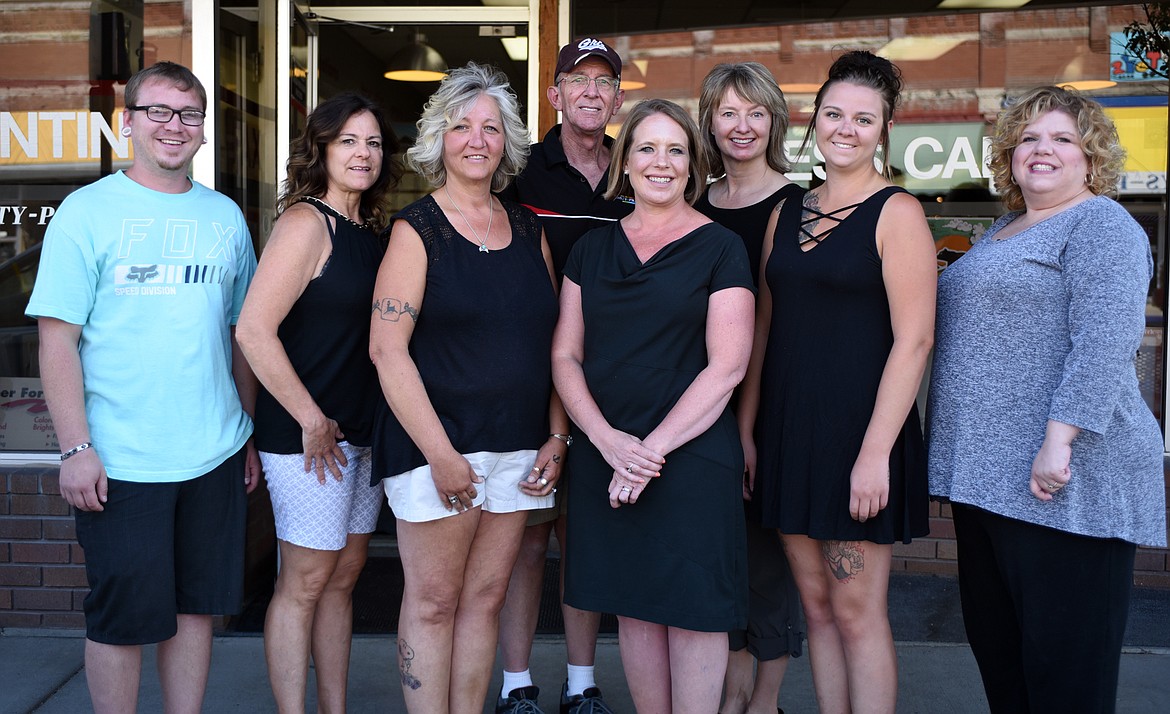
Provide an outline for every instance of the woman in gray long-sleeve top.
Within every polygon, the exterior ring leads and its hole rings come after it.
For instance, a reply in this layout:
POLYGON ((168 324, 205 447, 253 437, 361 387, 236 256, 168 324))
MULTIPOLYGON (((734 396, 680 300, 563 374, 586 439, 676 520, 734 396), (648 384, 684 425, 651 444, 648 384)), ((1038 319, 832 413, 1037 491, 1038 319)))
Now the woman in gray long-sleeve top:
POLYGON ((992 711, 1114 711, 1122 634, 1126 623, 1136 545, 1166 545, 1163 444, 1159 426, 1140 396, 1134 362, 1144 331, 1146 298, 1152 267, 1148 237, 1121 206, 1103 194, 1114 190, 1124 158, 1114 127, 1097 103, 1068 90, 1046 86, 1027 93, 999 118, 992 147, 994 180, 1010 211, 940 278, 935 349, 929 405, 929 469, 931 494, 953 504, 964 620, 992 711))

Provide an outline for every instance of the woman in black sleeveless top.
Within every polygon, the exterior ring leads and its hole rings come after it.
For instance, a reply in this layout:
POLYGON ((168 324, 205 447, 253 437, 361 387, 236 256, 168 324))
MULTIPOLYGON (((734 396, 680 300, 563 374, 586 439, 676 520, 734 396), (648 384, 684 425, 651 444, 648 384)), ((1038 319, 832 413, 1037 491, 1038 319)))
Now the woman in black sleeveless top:
POLYGON ((526 510, 550 507, 568 445, 568 419, 551 393, 550 347, 557 309, 550 254, 535 214, 519 205, 499 202, 493 195, 525 166, 529 138, 506 78, 499 70, 473 64, 452 71, 425 105, 408 161, 437 188, 396 215, 377 281, 371 327, 371 351, 388 404, 376 418, 373 477, 381 480, 395 515, 405 583, 398 632, 398 666, 409 712, 480 711, 483 706, 496 650, 498 619, 527 518, 526 510))
POLYGON ((749 424, 756 415, 757 463, 756 495, 761 501, 764 525, 780 529, 806 615, 814 683, 821 710, 893 712, 896 704, 896 661, 886 605, 892 543, 928 533, 924 450, 915 400, 933 337, 936 273, 933 242, 917 199, 895 186, 873 164, 880 144, 889 169, 888 133, 901 85, 898 69, 887 60, 866 52, 850 52, 837 59, 816 98, 812 129, 825 165, 825 182, 772 215, 763 250, 765 281, 761 284, 752 364, 740 404, 740 424, 749 424))
POLYGON ((384 222, 382 201, 402 172, 392 157, 398 144, 378 105, 348 92, 321 103, 308 118, 305 132, 292 143, 285 191, 278 205, 281 213, 268 240, 235 330, 240 345, 264 387, 256 400, 255 433, 273 506, 282 563, 265 623, 265 642, 270 680, 279 712, 303 712, 310 651, 313 655, 320 708, 344 712, 352 622, 351 593, 363 566, 381 504, 381 490, 369 484, 371 432, 378 394, 376 376, 368 355, 369 311, 381 248, 374 229, 384 222))
MULTIPOLYGON (((784 201, 799 202, 804 190, 784 176, 791 167, 783 149, 790 119, 787 104, 773 76, 764 65, 754 62, 716 65, 704 79, 699 98, 700 122, 712 162, 709 173, 716 178, 695 204, 695 209, 739 235, 747 249, 753 280, 758 281, 761 251, 765 229, 771 214, 784 201)), ((748 628, 729 632, 729 657, 720 714, 740 714, 769 710, 776 705, 790 656, 801 656, 803 637, 799 596, 776 529, 761 526, 760 500, 754 497, 756 469, 754 442, 748 441, 745 445, 745 469, 743 489, 747 539, 747 566, 749 581, 748 628)))

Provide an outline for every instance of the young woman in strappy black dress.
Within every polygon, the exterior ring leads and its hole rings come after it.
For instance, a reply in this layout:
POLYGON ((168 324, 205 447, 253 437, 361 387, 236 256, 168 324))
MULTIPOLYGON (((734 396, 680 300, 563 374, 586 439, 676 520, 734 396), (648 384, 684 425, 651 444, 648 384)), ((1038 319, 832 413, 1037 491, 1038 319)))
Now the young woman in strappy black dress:
POLYGON ((787 201, 771 217, 762 257, 766 282, 760 286, 755 347, 738 419, 743 425, 758 415, 756 496, 761 499, 764 525, 779 528, 805 609, 813 677, 820 711, 893 712, 896 704, 896 658, 887 615, 887 588, 893 543, 928 533, 925 455, 915 399, 932 342, 936 283, 934 245, 919 203, 874 166, 879 145, 888 158, 888 135, 901 83, 896 66, 868 52, 850 52, 837 59, 817 96, 811 127, 825 166, 825 183, 804 195, 803 204, 787 201))

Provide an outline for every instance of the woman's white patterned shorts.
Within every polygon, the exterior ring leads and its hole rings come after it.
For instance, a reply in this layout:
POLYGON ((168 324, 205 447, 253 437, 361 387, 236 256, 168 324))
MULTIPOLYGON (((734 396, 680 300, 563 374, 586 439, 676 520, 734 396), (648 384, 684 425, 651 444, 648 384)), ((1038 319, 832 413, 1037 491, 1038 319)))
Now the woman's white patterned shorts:
POLYGON ((281 540, 306 548, 335 551, 344 548, 348 534, 364 534, 374 531, 383 499, 381 484, 370 486, 371 452, 370 447, 355 447, 344 441, 339 444, 349 464, 342 469, 342 480, 338 481, 326 470, 326 484, 319 483, 315 470, 305 473, 303 454, 276 454, 259 452, 274 512, 277 537, 281 540))

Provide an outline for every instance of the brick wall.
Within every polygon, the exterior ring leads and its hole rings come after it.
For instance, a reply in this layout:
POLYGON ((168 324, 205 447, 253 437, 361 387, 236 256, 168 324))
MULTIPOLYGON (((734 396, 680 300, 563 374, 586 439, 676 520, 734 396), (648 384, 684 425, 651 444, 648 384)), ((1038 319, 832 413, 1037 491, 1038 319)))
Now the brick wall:
MULTIPOLYGON (((0 473, 0 627, 32 627, 83 628, 82 602, 87 590, 84 569, 84 553, 75 540, 73 517, 58 490, 58 471, 54 468, 20 468, 0 473)), ((957 574, 956 549, 949 505, 930 503, 930 535, 907 545, 895 544, 893 570, 953 576, 957 574)), ((267 491, 260 487, 249 499, 245 598, 269 588, 275 573, 275 534, 267 491)), ((1138 586, 1170 589, 1170 550, 1140 548, 1137 552, 1134 583, 1138 586)))
POLYGON ((57 468, 20 468, 0 474, 0 627, 41 627, 80 628, 84 626, 80 608, 87 589, 84 565, 84 553, 76 542, 74 523, 69 507, 59 495, 57 468))
MULTIPOLYGON (((953 525, 949 504, 930 503, 930 532, 928 537, 916 540, 908 545, 894 544, 892 570, 943 575, 957 575, 957 559, 953 525)), ((1134 584, 1139 587, 1148 587, 1170 589, 1170 551, 1162 548, 1138 548, 1135 560, 1134 584)), ((1166 487, 1170 493, 1170 481, 1166 487)))
MULTIPOLYGON (((19 627, 85 628, 81 605, 88 590, 84 567, 84 552, 76 542, 74 521, 70 508, 59 495, 58 470, 54 467, 8 469, 0 473, 0 628, 19 627)), ((261 487, 250 496, 247 529, 245 598, 270 586, 275 570, 275 534, 267 491, 261 487)))

